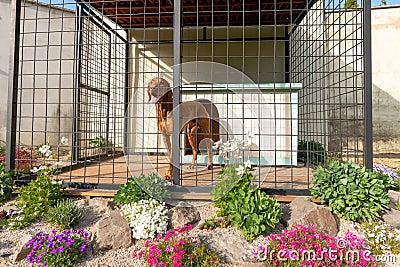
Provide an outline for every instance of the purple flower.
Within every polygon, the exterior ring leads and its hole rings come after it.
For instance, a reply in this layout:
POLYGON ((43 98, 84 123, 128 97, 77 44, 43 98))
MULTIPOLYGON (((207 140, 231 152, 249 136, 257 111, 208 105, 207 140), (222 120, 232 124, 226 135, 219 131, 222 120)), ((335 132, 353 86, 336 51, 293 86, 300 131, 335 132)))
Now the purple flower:
POLYGON ((390 178, 400 180, 400 176, 397 174, 395 170, 391 168, 386 166, 383 164, 378 164, 374 163, 373 166, 373 171, 375 172, 379 172, 383 174, 388 175, 390 178))
POLYGON ((86 250, 87 246, 86 244, 82 244, 79 249, 80 252, 84 252, 86 250))
POLYGON ((46 263, 47 264, 45 260, 42 264, 42 267, 46 267, 46 263))
POLYGON ((59 246, 61 247, 58 247, 57 252, 62 253, 64 251, 64 247, 63 246, 59 246))
POLYGON ((55 255, 53 254, 57 253, 57 249, 52 249, 51 252, 51 254, 55 255))

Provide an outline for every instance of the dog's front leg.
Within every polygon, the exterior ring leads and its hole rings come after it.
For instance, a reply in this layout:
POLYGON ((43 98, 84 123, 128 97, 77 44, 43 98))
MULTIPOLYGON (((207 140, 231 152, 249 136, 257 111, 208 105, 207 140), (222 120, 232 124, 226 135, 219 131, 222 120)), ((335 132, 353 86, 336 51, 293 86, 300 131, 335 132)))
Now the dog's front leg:
POLYGON ((167 181, 171 181, 173 176, 172 156, 172 148, 171 135, 167 133, 163 133, 162 136, 163 136, 163 140, 168 152, 168 159, 169 161, 168 168, 164 176, 164 177, 167 181))

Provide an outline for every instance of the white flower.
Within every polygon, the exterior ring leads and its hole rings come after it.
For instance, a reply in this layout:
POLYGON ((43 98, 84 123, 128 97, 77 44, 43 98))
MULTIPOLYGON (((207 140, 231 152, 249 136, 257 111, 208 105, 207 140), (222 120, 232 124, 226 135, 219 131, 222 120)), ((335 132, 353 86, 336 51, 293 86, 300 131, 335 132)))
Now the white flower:
POLYGON ((237 173, 238 176, 242 176, 244 173, 244 166, 243 165, 239 165, 238 168, 235 169, 237 173))
POLYGON ((245 165, 244 164, 245 168, 249 168, 250 169, 253 163, 254 162, 252 162, 249 160, 248 160, 244 163, 245 165))
POLYGON ((167 209, 164 203, 160 204, 156 199, 152 199, 150 200, 141 200, 135 203, 126 204, 121 207, 121 211, 122 215, 126 218, 132 228, 132 232, 133 238, 137 239, 141 239, 154 238, 157 233, 164 233, 167 229, 168 224, 168 220, 167 209))
POLYGON ((222 140, 218 140, 220 141, 215 142, 213 148, 213 149, 217 149, 221 148, 223 143, 222 140))
POLYGON ((68 145, 69 139, 68 141, 68 137, 67 139, 64 135, 61 139, 60 143, 64 145, 68 145))
POLYGON ((61 161, 59 161, 54 164, 57 166, 64 166, 64 163, 61 161))
POLYGON ((43 145, 39 148, 39 152, 43 154, 42 155, 46 157, 50 157, 52 154, 51 147, 48 145, 43 145))

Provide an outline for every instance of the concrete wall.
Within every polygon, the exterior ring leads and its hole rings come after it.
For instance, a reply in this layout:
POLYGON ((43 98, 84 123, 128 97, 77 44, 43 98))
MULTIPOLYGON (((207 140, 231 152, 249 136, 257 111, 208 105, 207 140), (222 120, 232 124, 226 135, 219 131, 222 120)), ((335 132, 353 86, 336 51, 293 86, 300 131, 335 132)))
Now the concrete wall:
POLYGON ((373 9, 372 14, 372 48, 373 80, 373 110, 374 150, 375 153, 400 153, 400 71, 399 67, 400 57, 399 49, 400 39, 400 5, 395 6, 379 7, 373 9))
POLYGON ((0 0, 0 34, 1 38, 0 61, 0 95, 1 93, 0 102, 0 146, 3 146, 6 139, 7 115, 7 102, 9 63, 9 52, 10 42, 9 44, 10 36, 10 15, 9 0, 0 0))
MULTIPOLYGON (((29 1, 23 1, 22 5, 21 16, 24 19, 21 24, 20 53, 20 60, 24 62, 20 69, 19 88, 19 100, 23 104, 18 106, 18 114, 20 118, 17 122, 19 133, 16 138, 20 145, 36 145, 47 142, 49 136, 51 145, 58 144, 60 136, 65 136, 72 141, 73 105, 73 77, 75 61, 74 57, 75 37, 75 13, 72 11, 55 8, 29 1)), ((1 63, 0 68, 0 79, 2 85, 0 103, 1 114, 0 121, 1 125, 0 140, 5 140, 7 97, 3 97, 7 92, 8 85, 7 81, 9 56, 8 49, 10 45, 10 13, 8 0, 0 0, 0 28, 2 39, 2 48, 0 52, 1 63)))

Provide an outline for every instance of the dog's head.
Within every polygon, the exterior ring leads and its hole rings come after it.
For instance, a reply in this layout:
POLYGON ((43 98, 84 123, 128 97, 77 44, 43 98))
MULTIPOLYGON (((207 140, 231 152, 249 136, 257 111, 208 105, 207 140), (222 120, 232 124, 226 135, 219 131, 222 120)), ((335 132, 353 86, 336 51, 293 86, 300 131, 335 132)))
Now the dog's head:
POLYGON ((153 78, 148 84, 148 89, 147 91, 149 99, 149 102, 154 103, 158 102, 162 97, 168 93, 171 89, 170 85, 165 79, 161 78, 153 78))

